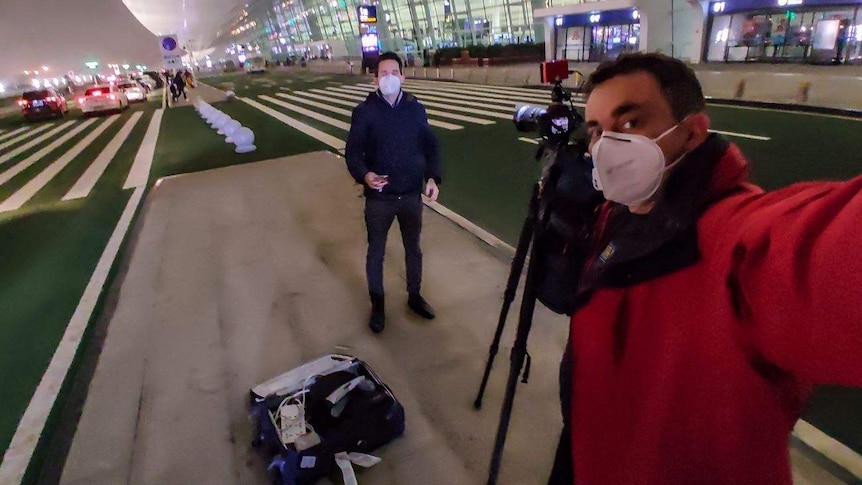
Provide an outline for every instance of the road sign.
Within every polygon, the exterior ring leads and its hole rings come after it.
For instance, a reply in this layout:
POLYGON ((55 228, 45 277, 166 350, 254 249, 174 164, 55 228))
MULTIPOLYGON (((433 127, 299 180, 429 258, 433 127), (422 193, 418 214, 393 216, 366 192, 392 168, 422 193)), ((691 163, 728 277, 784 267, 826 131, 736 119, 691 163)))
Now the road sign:
POLYGON ((159 41, 163 62, 163 67, 166 69, 175 70, 182 69, 182 59, 183 51, 180 47, 176 35, 159 36, 159 41))

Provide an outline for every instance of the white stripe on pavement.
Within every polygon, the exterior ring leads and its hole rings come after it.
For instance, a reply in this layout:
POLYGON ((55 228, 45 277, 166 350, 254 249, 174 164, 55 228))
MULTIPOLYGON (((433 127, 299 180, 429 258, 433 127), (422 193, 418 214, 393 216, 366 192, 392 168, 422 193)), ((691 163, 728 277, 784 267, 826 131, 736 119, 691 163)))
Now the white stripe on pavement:
POLYGON ((501 111, 505 113, 507 117, 511 117, 511 115, 514 111, 512 104, 508 103, 504 106, 496 105, 489 103, 482 99, 481 100, 475 97, 471 99, 455 99, 449 95, 445 95, 441 93, 434 93, 430 91, 418 90, 410 90, 409 92, 415 95, 420 95, 416 97, 424 104, 427 104, 426 101, 433 101, 447 103, 454 105, 459 105, 471 107, 480 106, 486 110, 495 111, 501 111))
POLYGON ((836 440, 814 426, 804 420, 799 419, 793 429, 793 434, 806 444, 827 458, 855 476, 858 479, 862 480, 862 456, 842 443, 836 440))
POLYGON ((509 110, 513 110, 515 105, 524 103, 525 102, 539 104, 544 106, 548 104, 546 100, 540 103, 536 100, 520 98, 516 97, 512 98, 505 98, 501 99, 484 97, 476 94, 452 93, 431 88, 423 88, 419 89, 408 89, 408 92, 421 95, 420 101, 427 96, 433 96, 444 97, 450 102, 470 103, 472 106, 481 103, 482 106, 486 106, 492 109, 509 110))
MULTIPOLYGON (((332 97, 300 91, 294 91, 295 98, 283 93, 276 93, 276 96, 283 97, 308 104, 314 106, 318 106, 310 101, 304 100, 299 96, 326 101, 331 104, 338 104, 344 106, 355 107, 358 103, 333 99, 332 97)), ((433 119, 429 119, 429 125, 449 130, 458 130, 463 128, 463 126, 433 119)), ((338 112, 335 108, 319 103, 321 109, 328 109, 334 112, 338 112)), ((352 115, 352 111, 346 110, 348 117, 352 115)))
POLYGON ((0 204, 0 212, 5 212, 19 209, 39 191, 43 188, 55 177, 100 135, 120 117, 116 115, 108 118, 95 129, 40 173, 15 192, 8 198, 0 204))
MULTIPOLYGON (((90 119, 77 126, 47 146, 38 151, 26 159, 14 165, 3 173, 0 173, 0 185, 4 184, 12 178, 36 163, 49 153, 82 131, 97 120, 90 119)), ((45 135, 53 135, 50 132, 45 135)))
POLYGON ((238 98, 242 101, 278 120, 285 124, 330 146, 337 150, 341 150, 345 148, 345 143, 344 141, 319 130, 307 124, 287 116, 271 108, 249 98, 238 98))
POLYGON ((481 94, 495 94, 521 98, 522 99, 527 98, 541 100, 550 100, 551 95, 550 91, 529 90, 521 91, 511 91, 498 86, 493 86, 475 87, 458 83, 438 83, 434 84, 422 83, 405 83, 404 87, 409 91, 411 88, 420 89, 431 89, 435 90, 455 93, 472 94, 476 93, 481 94))
POLYGON ((538 140, 531 138, 523 137, 519 137, 518 140, 529 143, 538 145, 540 143, 538 140))
POLYGON ((0 464, 0 484, 17 484, 21 482, 60 390, 79 347, 121 245, 141 200, 144 187, 139 187, 132 194, 105 248, 73 314, 56 350, 16 430, 0 464))
POLYGON ((502 92, 517 94, 535 95, 548 97, 552 94, 550 90, 530 88, 518 88, 510 86, 498 86, 490 84, 479 84, 465 83, 458 81, 453 82, 449 81, 431 81, 420 79, 406 79, 403 85, 422 85, 446 88, 450 87, 468 89, 476 91, 488 91, 497 93, 502 92))
MULTIPOLYGON (((4 135, 0 136, 0 141, 10 138, 22 132, 26 131, 30 129, 30 127, 26 126, 19 128, 11 132, 3 134, 4 135)), ((0 147, 1 150, 4 147, 0 147)))
MULTIPOLYGON (((350 117, 352 116, 352 111, 350 110, 334 107, 333 106, 305 99, 299 96, 281 93, 276 93, 276 96, 312 106, 345 116, 350 117)), ((313 95, 310 96, 306 94, 307 97, 312 97, 313 95)), ((297 92, 296 94, 301 94, 297 92)))
MULTIPOLYGON (((0 164, 1 164, 22 152, 49 138, 70 125, 75 121, 69 121, 61 125, 22 146, 0 156, 0 164)), ((53 128, 53 124, 46 124, 25 133, 0 145, 0 150, 17 143, 49 128, 53 128)))
MULTIPOLYGON (((511 115, 498 112, 494 112, 472 108, 454 106, 448 103, 442 103, 423 100, 420 102, 424 105, 422 106, 440 108, 457 112, 473 114, 492 118, 505 119, 511 118, 511 115)), ((358 85, 353 87, 348 86, 342 89, 350 89, 359 92, 368 92, 367 88, 358 85)))
MULTIPOLYGON (((305 95, 333 103, 354 107, 361 103, 365 98, 359 96, 355 96, 343 93, 332 92, 321 89, 312 89, 308 90, 319 94, 300 93, 305 95), (333 99, 339 97, 350 101, 343 101, 339 99, 333 99)), ((429 117, 429 125, 451 130, 463 129, 462 125, 455 124, 437 120, 429 117)))
POLYGON ((708 131, 720 134, 729 136, 745 138, 761 141, 767 141, 771 140, 771 137, 762 136, 728 131, 714 130, 711 129, 708 131))
POLYGON ((164 113, 164 109, 159 109, 154 112, 141 145, 135 157, 132 167, 124 185, 123 189, 135 187, 142 187, 147 184, 153 159, 161 122, 164 113))
POLYGON ((112 140, 103 150, 74 185, 62 199, 65 201, 88 196, 91 191, 114 157, 123 143, 128 137, 130 133, 144 113, 139 111, 134 113, 112 140))
MULTIPOLYGON (((467 92, 462 90, 452 89, 445 89, 434 87, 429 87, 425 88, 419 88, 426 92, 431 91, 462 99, 470 99, 481 98, 490 100, 494 100, 498 102, 505 101, 527 102, 545 105, 550 104, 551 99, 550 96, 546 97, 527 96, 523 95, 505 93, 485 92, 467 92)), ((405 86, 409 92, 411 87, 405 86)))
POLYGON ((265 95, 261 95, 257 97, 271 103, 304 115, 332 126, 347 131, 350 129, 350 124, 318 113, 314 111, 310 110, 287 103, 265 95))
MULTIPOLYGON (((426 113, 430 115, 477 124, 484 125, 494 124, 494 121, 485 119, 462 115, 438 110, 426 109, 426 113)), ((332 94, 341 93, 343 98, 348 93, 355 93, 359 94, 361 92, 354 89, 350 89, 334 87, 330 87, 326 90, 335 90, 332 94)), ((354 96, 349 96, 353 99, 357 98, 354 96)), ((364 99, 361 95, 358 97, 364 99)))

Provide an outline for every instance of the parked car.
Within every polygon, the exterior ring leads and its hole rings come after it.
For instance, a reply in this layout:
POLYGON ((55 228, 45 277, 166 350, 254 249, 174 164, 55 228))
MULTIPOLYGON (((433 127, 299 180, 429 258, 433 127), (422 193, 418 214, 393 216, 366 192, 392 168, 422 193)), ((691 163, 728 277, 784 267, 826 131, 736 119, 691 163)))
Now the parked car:
POLYGON ((130 102, 135 101, 145 102, 147 98, 146 93, 146 89, 136 81, 127 81, 118 84, 117 86, 121 92, 125 94, 130 102))
POLYGON ((113 85, 102 85, 87 89, 85 94, 77 99, 78 104, 82 111, 85 115, 93 113, 108 111, 121 111, 129 106, 129 100, 126 94, 113 85))
POLYGON ((58 92, 53 88, 43 88, 45 89, 32 90, 24 92, 18 103, 24 118, 31 121, 39 118, 56 117, 62 117, 68 112, 68 108, 66 100, 62 94, 58 92))

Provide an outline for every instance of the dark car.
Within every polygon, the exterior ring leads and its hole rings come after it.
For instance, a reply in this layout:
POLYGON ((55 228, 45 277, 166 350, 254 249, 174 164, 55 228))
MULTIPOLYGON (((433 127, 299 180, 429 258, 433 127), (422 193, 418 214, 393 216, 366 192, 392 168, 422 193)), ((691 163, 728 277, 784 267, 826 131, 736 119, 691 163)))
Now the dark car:
POLYGON ((66 100, 63 95, 52 88, 41 89, 24 92, 18 103, 21 108, 23 117, 28 120, 33 120, 41 118, 56 117, 62 117, 68 112, 68 108, 66 100))

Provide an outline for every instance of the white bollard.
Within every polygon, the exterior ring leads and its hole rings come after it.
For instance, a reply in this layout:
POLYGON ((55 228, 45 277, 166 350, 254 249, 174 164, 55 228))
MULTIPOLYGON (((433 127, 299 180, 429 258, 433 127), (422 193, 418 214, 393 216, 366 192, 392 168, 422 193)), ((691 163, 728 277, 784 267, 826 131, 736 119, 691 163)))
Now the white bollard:
POLYGON ((226 136, 225 143, 234 143, 233 137, 237 132, 243 128, 240 122, 236 120, 232 120, 225 126, 224 131, 226 136))
POLYGON ((233 136, 234 142, 236 145, 235 153, 247 153, 255 150, 257 146, 254 146, 254 134, 250 128, 242 128, 233 136))
POLYGON ((225 128, 229 122, 234 120, 228 115, 225 115, 224 117, 219 120, 218 121, 216 125, 218 129, 217 134, 221 135, 225 135, 225 128))

